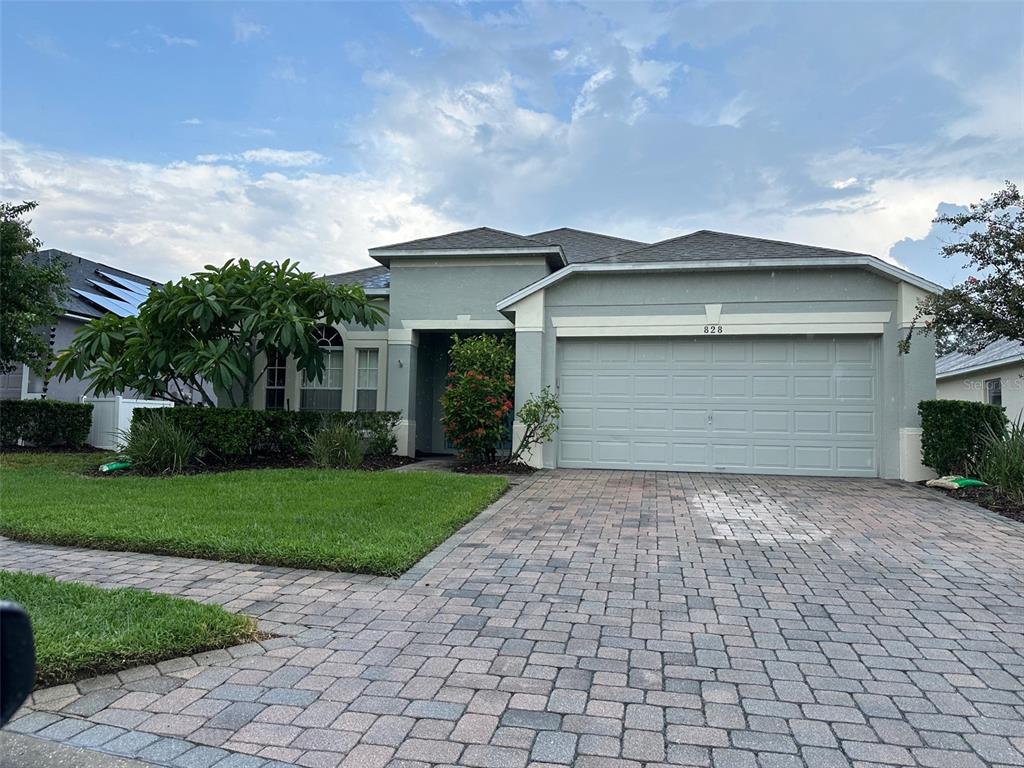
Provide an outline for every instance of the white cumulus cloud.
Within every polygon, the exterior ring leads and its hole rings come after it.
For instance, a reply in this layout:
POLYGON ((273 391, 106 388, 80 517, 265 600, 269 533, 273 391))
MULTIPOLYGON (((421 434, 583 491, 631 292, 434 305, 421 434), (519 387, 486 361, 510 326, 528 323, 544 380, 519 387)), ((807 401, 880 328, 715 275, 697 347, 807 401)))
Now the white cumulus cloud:
POLYGON ((196 161, 200 163, 248 163, 289 168, 308 167, 322 162, 327 158, 316 152, 307 150, 297 151, 268 148, 258 148, 237 153, 217 154, 202 154, 196 157, 196 161))

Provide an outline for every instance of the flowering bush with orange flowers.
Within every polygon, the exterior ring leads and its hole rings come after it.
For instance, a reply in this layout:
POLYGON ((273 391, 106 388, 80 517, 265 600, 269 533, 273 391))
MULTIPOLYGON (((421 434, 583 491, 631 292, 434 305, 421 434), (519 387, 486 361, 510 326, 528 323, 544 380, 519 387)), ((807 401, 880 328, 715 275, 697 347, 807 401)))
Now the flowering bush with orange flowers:
POLYGON ((514 382, 514 351, 511 339, 487 334, 464 338, 453 335, 450 353, 450 368, 446 389, 441 398, 443 412, 442 419, 446 435, 466 460, 492 463, 496 461, 498 447, 507 440, 507 416, 513 410, 514 382))

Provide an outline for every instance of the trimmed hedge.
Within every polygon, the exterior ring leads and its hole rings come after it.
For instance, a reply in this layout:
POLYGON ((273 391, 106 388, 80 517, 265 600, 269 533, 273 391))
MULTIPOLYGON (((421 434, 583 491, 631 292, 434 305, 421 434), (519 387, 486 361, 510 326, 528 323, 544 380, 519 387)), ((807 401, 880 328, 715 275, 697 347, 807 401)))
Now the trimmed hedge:
POLYGON ((0 445, 7 447, 15 446, 21 440, 36 447, 46 448, 55 447, 80 448, 86 444, 92 423, 93 404, 40 399, 32 400, 21 400, 5 399, 0 402, 0 445))
POLYGON ((959 474, 967 475, 974 472, 990 430, 998 434, 1005 430, 1008 421, 1002 407, 979 402, 955 400, 928 400, 919 402, 918 410, 921 417, 922 433, 922 462, 940 475, 959 474))
POLYGON ((256 457, 274 459, 292 459, 308 455, 310 434, 317 432, 325 423, 351 426, 365 440, 365 451, 368 456, 391 455, 398 446, 393 432, 400 418, 400 412, 330 412, 262 411, 239 408, 176 407, 168 409, 136 409, 133 415, 132 427, 158 413, 168 418, 172 423, 195 436, 199 442, 205 463, 238 464, 256 457))

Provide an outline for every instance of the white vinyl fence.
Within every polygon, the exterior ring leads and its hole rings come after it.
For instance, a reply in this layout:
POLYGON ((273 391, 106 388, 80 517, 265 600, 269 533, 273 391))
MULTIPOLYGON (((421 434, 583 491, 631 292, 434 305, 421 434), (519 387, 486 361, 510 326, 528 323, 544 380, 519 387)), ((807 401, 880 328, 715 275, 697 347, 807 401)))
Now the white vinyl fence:
POLYGON ((132 399, 119 396, 112 397, 92 398, 84 396, 81 399, 83 403, 92 403, 94 407, 91 428, 88 439, 89 444, 100 449, 117 450, 122 444, 121 433, 129 430, 134 410, 138 408, 157 408, 174 407, 172 402, 162 400, 132 399))

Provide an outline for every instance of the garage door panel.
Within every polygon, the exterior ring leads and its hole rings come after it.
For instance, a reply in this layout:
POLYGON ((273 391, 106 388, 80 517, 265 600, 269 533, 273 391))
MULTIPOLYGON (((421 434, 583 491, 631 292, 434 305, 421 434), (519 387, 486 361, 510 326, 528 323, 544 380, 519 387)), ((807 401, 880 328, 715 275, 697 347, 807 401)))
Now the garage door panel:
POLYGON ((654 375, 637 375, 633 376, 635 396, 639 398, 644 397, 654 397, 665 398, 670 396, 672 387, 670 375, 665 374, 658 374, 654 375))
POLYGON ((640 430, 664 431, 666 432, 671 431, 672 423, 669 409, 655 409, 637 408, 633 410, 635 429, 640 430))
POLYGON ((704 375, 688 375, 682 376, 678 375, 673 377, 672 384, 673 387, 672 391, 674 398, 702 398, 708 396, 708 377, 704 375))
POLYGON ((786 469, 792 466, 792 446, 786 445, 754 445, 752 447, 753 469, 762 471, 786 469))
POLYGON ((564 412, 559 433, 559 462, 561 466, 875 476, 878 468, 879 394, 877 379, 877 338, 809 339, 802 338, 652 339, 561 339, 558 344, 559 396, 564 412))
POLYGON ((775 398, 788 399, 790 396, 790 378, 785 376, 755 375, 751 377, 751 384, 752 396, 756 399, 771 399, 775 398))
POLYGON ((598 433, 613 430, 622 430, 624 431, 632 429, 632 410, 628 408, 594 408, 594 430, 598 433))
POLYGON ((874 413, 869 411, 853 411, 845 412, 841 411, 835 414, 837 435, 875 435, 875 422, 874 413))
POLYGON ((869 400, 874 399, 874 378, 867 376, 851 376, 841 375, 836 377, 836 388, 837 396, 841 399, 862 399, 869 400))
POLYGON ((708 411, 705 409, 675 409, 672 413, 672 428, 677 431, 700 432, 706 432, 708 428, 708 411))
POLYGON ((595 393, 598 397, 620 397, 627 398, 631 396, 632 392, 632 381, 630 375, 599 375, 596 376, 595 393))
POLYGON ((711 395, 715 398, 743 398, 748 396, 748 377, 737 375, 713 375, 711 378, 711 395))
POLYGON ((772 411, 756 410, 751 412, 752 431, 756 434, 773 433, 780 433, 787 434, 792 430, 791 424, 792 420, 790 411, 786 410, 772 411))

